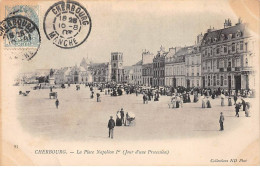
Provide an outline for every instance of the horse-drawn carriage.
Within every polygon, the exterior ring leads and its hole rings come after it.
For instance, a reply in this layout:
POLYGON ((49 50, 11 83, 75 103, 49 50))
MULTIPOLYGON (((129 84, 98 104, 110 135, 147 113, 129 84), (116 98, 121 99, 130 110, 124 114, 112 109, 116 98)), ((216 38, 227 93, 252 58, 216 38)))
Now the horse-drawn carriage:
POLYGON ((50 100, 51 98, 56 99, 57 99, 57 92, 50 92, 49 95, 50 100))

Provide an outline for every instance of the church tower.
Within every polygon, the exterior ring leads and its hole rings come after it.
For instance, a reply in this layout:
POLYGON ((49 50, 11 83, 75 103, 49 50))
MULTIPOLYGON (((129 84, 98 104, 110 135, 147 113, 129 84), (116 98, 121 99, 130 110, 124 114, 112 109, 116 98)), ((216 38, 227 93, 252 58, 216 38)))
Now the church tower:
POLYGON ((123 82, 124 73, 123 64, 123 53, 119 52, 112 52, 111 55, 111 63, 112 71, 111 80, 117 82, 123 82))

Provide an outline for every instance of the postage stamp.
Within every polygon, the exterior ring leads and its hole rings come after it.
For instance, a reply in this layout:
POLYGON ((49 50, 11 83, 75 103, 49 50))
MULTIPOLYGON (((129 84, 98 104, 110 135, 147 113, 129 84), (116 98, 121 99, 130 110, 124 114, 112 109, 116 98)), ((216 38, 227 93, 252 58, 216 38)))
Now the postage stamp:
MULTIPOLYGON (((14 16, 23 16, 29 19, 39 27, 39 16, 38 18, 39 12, 39 8, 37 5, 33 6, 25 5, 16 5, 14 6, 5 6, 5 17, 8 18, 14 16)), ((21 42, 17 43, 10 43, 9 44, 7 40, 5 40, 5 47, 19 47, 23 46, 32 47, 36 47, 40 44, 38 44, 37 35, 36 37, 32 37, 30 42, 22 43, 21 42)))
POLYGON ((49 40, 50 40, 58 47, 67 49, 76 47, 80 45, 85 42, 89 35, 90 34, 92 25, 90 16, 87 10, 81 5, 77 2, 73 1, 60 1, 51 6, 47 11, 44 17, 43 26, 45 34, 49 40))
POLYGON ((5 49, 7 52, 12 54, 8 55, 11 59, 15 59, 28 60, 32 59, 36 54, 40 46, 41 40, 40 32, 38 27, 33 21, 26 17, 25 16, 17 15, 18 16, 14 16, 8 17, 0 23, 0 37, 1 35, 4 39, 6 45, 7 44, 13 47, 6 47, 5 49))

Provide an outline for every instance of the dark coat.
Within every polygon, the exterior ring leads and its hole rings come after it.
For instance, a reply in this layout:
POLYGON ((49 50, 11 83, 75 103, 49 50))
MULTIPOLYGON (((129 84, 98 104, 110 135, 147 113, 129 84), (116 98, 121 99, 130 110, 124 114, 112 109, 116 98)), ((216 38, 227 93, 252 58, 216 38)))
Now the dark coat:
POLYGON ((221 115, 219 121, 219 123, 223 123, 224 121, 224 117, 225 116, 221 115))
POLYGON ((108 128, 111 129, 115 127, 115 121, 112 119, 110 119, 108 123, 108 128))

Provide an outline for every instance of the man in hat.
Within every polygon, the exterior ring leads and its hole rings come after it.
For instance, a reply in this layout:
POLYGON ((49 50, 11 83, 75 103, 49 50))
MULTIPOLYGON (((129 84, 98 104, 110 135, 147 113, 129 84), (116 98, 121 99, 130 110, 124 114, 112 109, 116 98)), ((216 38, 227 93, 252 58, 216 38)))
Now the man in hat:
POLYGON ((108 121, 109 135, 109 139, 111 137, 112 140, 113 138, 113 132, 115 125, 115 121, 113 120, 113 116, 110 116, 110 120, 108 121))
POLYGON ((224 117, 222 111, 220 114, 219 124, 220 122, 220 131, 223 131, 224 129, 223 122, 224 124, 224 117))
POLYGON ((124 124, 124 112, 122 107, 120 113, 122 124, 124 124))

